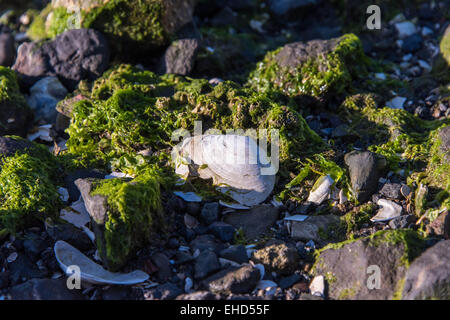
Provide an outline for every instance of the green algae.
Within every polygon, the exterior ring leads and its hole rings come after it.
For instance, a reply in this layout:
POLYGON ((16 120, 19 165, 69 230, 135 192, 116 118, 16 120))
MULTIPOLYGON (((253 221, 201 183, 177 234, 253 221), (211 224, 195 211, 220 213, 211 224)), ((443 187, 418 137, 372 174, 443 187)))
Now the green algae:
POLYGON ((225 133, 229 130, 241 130, 243 134, 249 129, 267 129, 269 142, 271 142, 271 129, 278 129, 280 141, 280 162, 285 166, 302 156, 326 149, 326 145, 308 126, 306 122, 290 103, 282 104, 276 102, 267 94, 260 94, 230 81, 225 82, 213 87, 204 79, 183 78, 171 75, 158 76, 148 71, 138 70, 129 66, 119 66, 107 72, 93 84, 89 99, 75 103, 71 124, 67 131, 70 137, 67 143, 69 153, 79 158, 80 164, 84 166, 109 166, 113 163, 120 163, 121 158, 141 158, 137 162, 145 161, 145 157, 138 155, 141 150, 150 149, 154 152, 162 152, 175 145, 177 141, 171 141, 172 135, 176 129, 193 130, 195 121, 202 121, 203 130, 217 129, 225 133))
POLYGON ((150 241, 152 235, 163 230, 162 221, 162 206, 160 196, 160 189, 162 181, 160 171, 153 169, 149 169, 142 171, 134 180, 120 178, 96 181, 93 189, 91 193, 92 196, 99 195, 106 197, 108 209, 104 227, 103 238, 97 238, 97 246, 100 255, 107 263, 109 269, 114 271, 120 269, 133 252, 150 241))
POLYGON ((59 175, 59 165, 55 157, 41 146, 35 145, 34 148, 21 151, 17 151, 15 155, 7 157, 0 157, 1 170, 0 175, 0 229, 4 228, 9 232, 13 234, 39 221, 43 221, 46 217, 57 217, 62 204, 55 184, 60 180, 59 175))

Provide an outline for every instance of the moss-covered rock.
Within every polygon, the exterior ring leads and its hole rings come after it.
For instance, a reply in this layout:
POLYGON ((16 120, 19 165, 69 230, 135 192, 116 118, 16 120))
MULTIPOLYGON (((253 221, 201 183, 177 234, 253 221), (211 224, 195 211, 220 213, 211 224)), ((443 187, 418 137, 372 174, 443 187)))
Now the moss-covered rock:
POLYGON ((259 94, 250 89, 243 88, 232 82, 224 82, 214 87, 209 84, 207 80, 184 78, 171 75, 158 76, 148 71, 143 71, 122 65, 107 73, 95 82, 91 91, 86 93, 91 98, 74 104, 73 117, 68 131, 70 138, 67 144, 70 153, 78 157, 83 164, 106 165, 110 164, 122 170, 126 170, 125 164, 145 163, 145 157, 137 153, 150 148, 154 152, 164 151, 178 142, 170 140, 174 130, 183 128, 192 131, 196 120, 201 120, 204 131, 213 128, 221 130, 239 130, 242 135, 248 129, 267 129, 270 143, 270 129, 278 129, 280 140, 280 160, 283 165, 295 162, 300 156, 314 153, 325 148, 324 143, 309 127, 294 105, 277 103, 268 94, 259 94))
POLYGON ((10 141, 8 149, 12 152, 15 147, 15 153, 5 152, 0 157, 0 164, 1 168, 0 175, 0 229, 5 229, 11 233, 15 233, 48 217, 56 217, 62 204, 60 198, 56 185, 60 171, 57 159, 43 147, 26 141, 18 137, 8 137, 10 141))
POLYGON ((22 136, 26 134, 27 128, 32 118, 32 113, 19 89, 19 87, 15 73, 9 68, 0 66, 0 135, 10 134, 22 136))
POLYGON ((124 57, 133 48, 144 55, 152 51, 161 49, 175 32, 192 19, 193 7, 193 1, 189 0, 102 0, 94 1, 78 0, 74 1, 62 0, 54 0, 43 12, 41 16, 33 22, 29 35, 39 38, 42 34, 42 26, 44 26, 46 37, 54 37, 71 28, 94 28, 105 34, 116 53, 120 54, 124 57), (46 21, 42 24, 44 17, 46 21))
POLYGON ((292 43, 267 54, 262 62, 258 63, 256 69, 251 73, 248 85, 260 91, 278 91, 289 96, 307 95, 315 97, 328 98, 332 94, 342 95, 351 88, 352 81, 364 75, 367 71, 368 58, 364 55, 360 40, 353 34, 347 34, 338 38, 326 40, 313 40, 305 43, 301 42, 292 43))
POLYGON ((432 73, 439 81, 440 83, 444 84, 448 84, 450 81, 450 26, 448 26, 445 31, 442 37, 440 44, 440 53, 434 62, 433 66, 432 73))
POLYGON ((97 248, 104 264, 111 270, 115 271, 122 267, 129 257, 151 239, 152 235, 162 230, 162 208, 160 196, 160 176, 157 170, 148 169, 132 180, 117 178, 108 180, 88 179, 76 179, 76 184, 80 190, 93 223, 93 228, 96 235, 97 248))
POLYGON ((317 252, 315 264, 313 268, 314 274, 326 276, 329 288, 328 294, 331 299, 397 299, 396 292, 401 291, 403 287, 405 273, 410 264, 424 249, 424 243, 415 231, 404 230, 380 231, 366 238, 355 240, 351 240, 329 245, 317 252), (368 284, 376 284, 376 274, 379 270, 379 289, 368 288, 368 284))

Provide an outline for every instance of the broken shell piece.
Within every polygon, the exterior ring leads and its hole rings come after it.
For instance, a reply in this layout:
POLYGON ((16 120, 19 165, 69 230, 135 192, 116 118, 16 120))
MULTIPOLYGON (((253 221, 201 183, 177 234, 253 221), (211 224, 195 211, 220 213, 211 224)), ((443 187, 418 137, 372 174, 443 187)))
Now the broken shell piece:
POLYGON ((278 286, 275 282, 268 280, 260 280, 257 285, 255 289, 266 290, 270 288, 277 288, 278 286))
POLYGON ((320 275, 315 277, 314 278, 309 287, 312 295, 320 296, 324 296, 325 284, 324 276, 320 275))
POLYGON ((230 209, 243 210, 250 209, 250 207, 243 205, 232 203, 228 203, 221 200, 219 200, 219 204, 225 207, 232 208, 230 209))
POLYGON ((190 176, 198 176, 203 179, 213 179, 213 183, 218 186, 219 191, 228 195, 242 205, 251 206, 261 203, 269 196, 273 189, 275 181, 275 171, 268 160, 266 152, 251 138, 247 136, 231 135, 203 135, 185 139, 173 149, 172 155, 176 165, 176 173, 185 177, 190 176))
POLYGON ((90 283, 97 284, 126 285, 134 285, 148 280, 149 276, 142 271, 138 270, 128 273, 113 273, 106 270, 102 267, 91 260, 78 250, 69 244, 61 240, 60 240, 55 243, 54 250, 57 261, 64 272, 68 275, 72 274, 71 266, 75 266, 79 267, 81 279, 90 283))
POLYGON ((348 198, 347 198, 343 189, 341 189, 339 193, 339 204, 345 204, 348 200, 348 198))
POLYGON ((307 201, 311 202, 317 205, 319 205, 327 198, 330 193, 331 187, 335 181, 328 175, 324 176, 322 176, 315 182, 308 198, 307 201))
POLYGON ((187 202, 200 202, 202 201, 202 197, 198 195, 193 192, 187 192, 175 191, 174 194, 182 199, 187 202))
POLYGON ((382 207, 375 216, 371 218, 371 221, 376 222, 381 222, 388 221, 401 215, 402 209, 402 207, 394 202, 389 200, 383 199, 379 199, 377 203, 378 205, 382 206, 382 207))
POLYGON ((35 132, 28 135, 27 138, 28 140, 33 141, 39 138, 40 139, 44 141, 51 142, 53 141, 53 139, 50 135, 50 129, 52 128, 52 124, 48 124, 46 125, 38 126, 35 132))
POLYGON ((83 200, 80 195, 80 199, 72 204, 71 206, 60 211, 60 218, 66 221, 83 230, 94 243, 95 241, 95 236, 93 232, 86 226, 90 221, 90 216, 88 212, 85 207, 83 200))
POLYGON ((307 219, 310 216, 304 215, 292 215, 294 216, 289 216, 284 218, 285 221, 297 221, 301 222, 307 219))

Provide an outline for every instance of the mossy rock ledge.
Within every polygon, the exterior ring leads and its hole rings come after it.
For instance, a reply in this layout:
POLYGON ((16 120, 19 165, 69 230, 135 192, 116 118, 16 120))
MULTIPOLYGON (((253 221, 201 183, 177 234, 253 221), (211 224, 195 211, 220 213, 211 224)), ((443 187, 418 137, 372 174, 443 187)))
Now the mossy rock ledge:
POLYGON ((405 274, 412 260, 419 255, 424 248, 424 243, 415 231, 404 229, 396 230, 380 231, 366 238, 346 241, 326 246, 317 253, 316 260, 313 270, 315 275, 323 275, 327 281, 329 298, 341 300, 363 300, 367 299, 374 300, 398 299, 403 288, 405 274), (368 289, 371 284, 375 284, 377 268, 379 268, 379 288, 368 289))
POLYGON ((116 271, 123 267, 130 257, 133 254, 152 238, 154 232, 162 230, 162 208, 160 200, 160 184, 158 178, 155 174, 146 172, 134 179, 120 178, 103 180, 90 178, 76 180, 75 183, 79 189, 91 218, 96 239, 96 243, 100 258, 109 270, 116 271))

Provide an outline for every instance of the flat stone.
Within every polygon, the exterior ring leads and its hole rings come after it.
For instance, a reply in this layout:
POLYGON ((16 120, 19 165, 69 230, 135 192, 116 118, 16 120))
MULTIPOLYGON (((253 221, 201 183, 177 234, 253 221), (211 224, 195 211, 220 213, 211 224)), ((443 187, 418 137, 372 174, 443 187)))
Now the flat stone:
POLYGON ((75 289, 71 290, 67 289, 66 279, 32 279, 24 283, 13 287, 12 287, 10 292, 12 300, 83 300, 85 299, 80 290, 75 289))
POLYGON ((248 257, 246 248, 242 245, 234 245, 225 249, 220 252, 220 257, 239 263, 244 263, 248 262, 249 258, 248 257))
POLYGON ((281 275, 290 275, 299 268, 300 257, 295 247, 289 247, 284 244, 276 244, 257 250, 253 252, 252 259, 255 263, 259 263, 263 264, 267 272, 275 272, 281 275))
POLYGON ((309 216, 306 220, 302 221, 293 221, 290 228, 291 232, 291 237, 297 240, 310 241, 308 240, 318 241, 321 239, 320 235, 320 231, 326 232, 329 226, 339 223, 339 217, 332 215, 322 215, 318 216, 309 216))
POLYGON ((196 260, 194 270, 195 268, 195 276, 194 276, 196 279, 200 279, 205 277, 219 270, 220 270, 221 266, 216 254, 214 252, 208 250, 202 251, 196 260))
POLYGON ((222 294, 241 294, 250 293, 256 286, 260 279, 260 274, 259 270, 250 265, 248 265, 238 268, 234 267, 224 270, 216 274, 205 280, 206 287, 213 293, 222 294))

